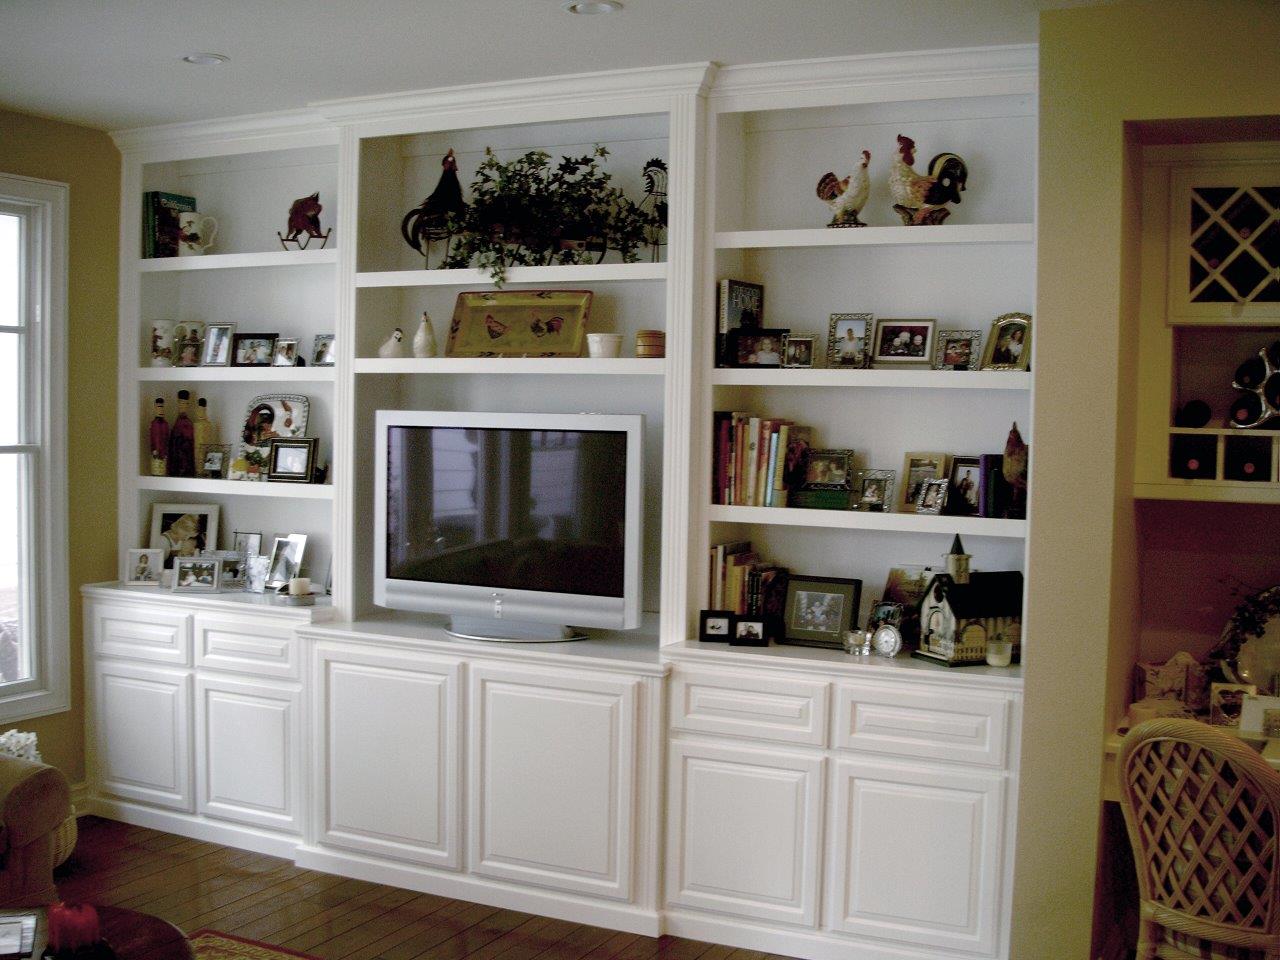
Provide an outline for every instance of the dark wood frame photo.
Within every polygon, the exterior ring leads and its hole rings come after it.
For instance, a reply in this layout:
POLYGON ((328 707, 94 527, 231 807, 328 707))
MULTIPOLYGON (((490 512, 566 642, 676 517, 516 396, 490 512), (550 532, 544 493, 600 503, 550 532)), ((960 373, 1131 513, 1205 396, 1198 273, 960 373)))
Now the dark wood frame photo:
POLYGON ((318 438, 296 437, 298 438, 274 438, 269 441, 269 449, 267 461, 267 479, 274 482, 310 483, 314 472, 318 450, 318 438), (305 448, 307 452, 305 473, 301 474, 294 471, 284 471, 279 468, 279 453, 286 448, 305 448))
POLYGON ((699 620, 699 642, 706 642, 729 643, 734 636, 736 615, 733 611, 725 610, 701 610, 699 620), (724 622, 724 632, 717 631, 713 633, 710 628, 713 622, 717 623, 724 622))
POLYGON ((737 368, 782 368, 783 346, 786 338, 790 333, 790 329, 780 328, 740 328, 729 332, 727 347, 727 358, 731 361, 730 365, 737 368), (761 362, 757 359, 750 359, 760 353, 755 347, 759 345, 759 341, 768 339, 774 341, 776 361, 761 362))
POLYGON ((812 576, 792 574, 788 580, 784 619, 783 642, 789 644, 821 647, 833 649, 844 649, 845 634, 853 629, 858 617, 861 598, 862 580, 856 579, 812 576), (817 614, 807 598, 812 595, 840 596, 841 605, 834 615, 834 623, 828 626, 815 620, 817 614), (800 609, 801 603, 810 603, 809 609, 800 609))
POLYGON ((934 355, 934 345, 936 337, 936 320, 919 318, 882 318, 876 320, 874 339, 871 346, 871 366, 876 367, 916 367, 927 368, 931 366, 934 355), (922 328, 926 331, 921 347, 918 352, 912 347, 910 353, 896 354, 886 352, 885 338, 896 328, 910 329, 922 328))
POLYGON ((231 366, 238 367, 269 367, 273 365, 274 351, 275 342, 278 337, 278 333, 235 333, 233 337, 231 357, 231 366), (265 357, 261 361, 241 362, 241 345, 251 341, 260 341, 266 343, 265 357))

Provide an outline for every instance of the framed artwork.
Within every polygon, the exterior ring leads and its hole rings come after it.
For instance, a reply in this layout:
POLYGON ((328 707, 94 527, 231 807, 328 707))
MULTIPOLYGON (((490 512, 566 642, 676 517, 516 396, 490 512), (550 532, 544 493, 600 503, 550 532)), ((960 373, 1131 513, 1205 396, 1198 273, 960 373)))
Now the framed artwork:
POLYGON ((788 580, 784 620, 784 643, 843 649, 845 633, 853 629, 859 610, 862 584, 861 580, 793 575, 788 580))
POLYGON ((727 353, 732 366, 741 368, 758 367, 778 368, 782 366, 784 342, 789 335, 789 329, 744 328, 730 331, 728 336, 727 353))
POLYGON ((992 324, 983 357, 982 370, 1009 370, 1024 371, 1029 368, 1031 341, 1031 316, 1024 313, 1009 313, 997 317, 992 324))
POLYGON ((214 557, 178 557, 174 564, 175 571, 173 588, 174 592, 217 592, 219 588, 219 580, 221 565, 221 559, 214 557))
POLYGON ((198 556, 203 551, 216 549, 220 507, 215 504, 196 504, 156 503, 151 506, 151 522, 149 547, 163 551, 164 566, 167 570, 173 567, 175 558, 198 556))
POLYGON ((946 507, 950 480, 944 477, 937 479, 926 480, 922 483, 916 506, 916 514, 941 514, 946 507))
POLYGON ((206 328, 200 359, 200 366, 230 366, 232 355, 232 346, 235 327, 235 323, 209 323, 206 328))
POLYGON ((869 313, 838 313, 830 315, 827 348, 827 363, 829 367, 866 368, 870 366, 870 344, 874 316, 869 313))
POLYGON ((233 551, 247 557, 259 555, 261 551, 261 543, 262 537, 261 533, 252 533, 236 531, 233 535, 233 551))
POLYGON ((335 353, 335 334, 322 334, 314 336, 311 366, 334 366, 336 360, 335 353))
POLYGON ((288 584, 289 580, 299 576, 307 538, 304 534, 292 534, 285 537, 277 537, 274 542, 270 557, 265 584, 266 589, 277 589, 288 584))
POLYGON ((233 339, 231 366, 244 367, 263 367, 271 365, 277 333, 235 333, 233 339))
POLYGON ((704 610, 700 612, 699 625, 699 642, 712 642, 729 643, 733 635, 735 615, 733 611, 723 610, 704 610))
POLYGON ((175 361, 174 365, 180 367, 195 367, 200 365, 201 359, 204 330, 204 324, 196 321, 181 321, 174 326, 175 361))
POLYGON ((947 514, 962 516, 977 516, 979 512, 981 479, 980 458, 976 456, 953 456, 949 473, 949 486, 946 509, 947 514))
POLYGON ((981 354, 980 349, 982 337, 981 331, 971 330, 943 330, 938 332, 935 346, 933 368, 939 370, 968 370, 977 368, 981 354))
POLYGON ((445 357, 578 357, 583 354, 587 323, 593 296, 590 290, 503 290, 458 293, 445 349, 445 357))
POLYGON ((933 356, 936 321, 931 319, 881 319, 876 321, 874 343, 871 366, 928 366, 933 356))
POLYGON ((788 368, 812 368, 814 364, 814 344, 815 338, 811 336, 798 336, 789 334, 783 340, 783 361, 782 366, 788 368))
POLYGON ((268 480, 282 482, 309 483, 312 477, 318 448, 318 438, 301 438, 283 439, 277 438, 270 441, 267 470, 268 480))
POLYGON ((299 354, 299 341, 295 338, 278 338, 274 343, 272 358, 272 366, 279 367, 295 367, 299 354))
POLYGON ((948 475, 949 455, 941 453, 908 452, 905 456, 902 474, 902 495, 898 505, 905 512, 915 512, 922 486, 927 480, 946 479, 948 475))
POLYGON ((164 569, 164 550, 156 548, 142 548, 126 550, 125 577, 124 581, 127 585, 160 587, 164 569))
POLYGON ((241 454, 245 459, 263 469, 267 467, 270 448, 270 442, 274 439, 291 439, 305 436, 309 414, 309 399, 303 395, 270 394, 256 397, 250 402, 241 432, 241 454))
POLYGON ((894 503, 894 486, 896 479, 896 471, 888 470, 865 469, 857 471, 854 475, 853 491, 854 497, 852 505, 853 509, 866 512, 892 512, 894 503))

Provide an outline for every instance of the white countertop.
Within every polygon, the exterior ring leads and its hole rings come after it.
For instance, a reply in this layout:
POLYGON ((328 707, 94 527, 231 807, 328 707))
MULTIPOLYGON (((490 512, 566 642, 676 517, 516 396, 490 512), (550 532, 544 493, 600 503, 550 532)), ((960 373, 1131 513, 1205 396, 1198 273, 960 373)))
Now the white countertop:
POLYGON ((333 617, 332 600, 327 596, 318 596, 313 606, 300 607, 283 604, 275 599, 274 592, 259 594, 237 591, 203 593, 199 592, 177 592, 157 586, 133 586, 114 581, 82 585, 81 592, 83 596, 103 600, 118 600, 141 601, 180 607, 187 610, 212 611, 245 615, 263 614, 304 623, 322 622, 333 617))

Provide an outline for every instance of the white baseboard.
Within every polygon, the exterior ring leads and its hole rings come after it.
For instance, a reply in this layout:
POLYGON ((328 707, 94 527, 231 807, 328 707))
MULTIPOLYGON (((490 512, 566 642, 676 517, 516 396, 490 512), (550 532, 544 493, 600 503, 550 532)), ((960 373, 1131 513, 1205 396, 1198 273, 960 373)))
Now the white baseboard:
POLYGON ((885 942, 868 940, 862 937, 846 938, 811 930, 782 930, 756 925, 744 920, 716 917, 673 910, 663 913, 663 933, 728 946, 808 960, 951 960, 970 955, 951 952, 921 952, 918 948, 902 947, 885 942))
POLYGON ((81 813, 92 813, 106 818, 235 848, 293 860, 301 838, 269 833, 250 827, 214 821, 206 817, 174 811, 165 811, 123 801, 99 797, 86 799, 83 809, 77 808, 81 813))

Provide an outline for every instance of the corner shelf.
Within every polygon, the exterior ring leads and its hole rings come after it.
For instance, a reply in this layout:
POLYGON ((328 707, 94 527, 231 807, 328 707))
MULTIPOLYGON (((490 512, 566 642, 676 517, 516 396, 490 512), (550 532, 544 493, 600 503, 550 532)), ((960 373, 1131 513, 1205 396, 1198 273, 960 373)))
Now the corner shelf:
POLYGON ((850 387, 1029 391, 1031 386, 1031 374, 1027 372, 1006 371, 896 370, 839 369, 802 369, 770 368, 766 369, 718 368, 712 371, 710 379, 713 385, 806 387, 850 387))
MULTIPOLYGON (((667 262, 641 262, 637 263, 535 266, 508 267, 505 284, 566 282, 587 283, 614 281, 665 280, 668 274, 667 262)), ((494 286, 489 272, 476 269, 422 269, 415 270, 360 272, 356 274, 356 288, 399 287, 472 286, 487 288, 494 286)))
POLYGON ((381 374, 527 374, 629 375, 662 376, 665 371, 665 359, 623 358, 536 358, 532 357, 516 358, 487 357, 483 358, 359 358, 354 361, 356 373, 381 374))
POLYGON ((958 533, 967 537, 1022 538, 1026 536, 1027 522, 1022 520, 902 513, 883 513, 793 508, 712 505, 707 508, 707 519, 712 522, 730 522, 734 523, 841 529, 888 531, 907 533, 949 535, 958 533))
POLYGON ((720 231, 715 234, 716 249, 762 249, 808 247, 964 244, 982 243, 1029 244, 1035 241, 1035 229, 1032 223, 999 224, 865 227, 861 228, 827 228, 733 231, 720 231))
POLYGON ((331 367, 143 367, 135 371, 134 378, 138 383, 153 382, 256 382, 263 383, 334 382, 336 369, 331 367))
POLYGON ((339 250, 335 247, 318 250, 286 251, 203 255, 199 256, 158 258, 140 258, 137 262, 137 268, 141 273, 174 272, 219 269, 229 269, 336 264, 339 250))
POLYGON ((189 494, 231 495, 308 500, 334 500, 334 489, 332 484, 313 484, 174 477, 156 477, 143 475, 139 477, 136 485, 139 490, 150 490, 189 494))

